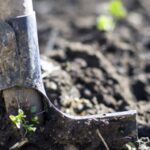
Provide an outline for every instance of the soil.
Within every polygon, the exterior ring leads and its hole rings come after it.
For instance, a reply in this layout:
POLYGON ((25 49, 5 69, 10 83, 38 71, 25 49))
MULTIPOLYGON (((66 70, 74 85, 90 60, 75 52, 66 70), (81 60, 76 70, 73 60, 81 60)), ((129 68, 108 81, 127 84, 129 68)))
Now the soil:
MULTIPOLYGON (((118 21, 115 30, 112 32, 97 31, 96 26, 96 17, 100 14, 104 13, 103 6, 108 2, 105 0, 56 0, 35 0, 34 5, 37 12, 38 29, 42 67, 42 74, 45 87, 48 96, 54 105, 62 111, 72 115, 82 115, 80 116, 111 112, 118 112, 127 110, 136 109, 138 113, 137 117, 139 138, 144 137, 150 137, 150 63, 149 59, 150 55, 150 12, 149 10, 150 2, 145 0, 125 0, 123 1, 128 12, 126 17, 118 21)), ((64 145, 56 143, 48 137, 38 133, 31 136, 31 141, 20 148, 23 150, 91 150, 105 149, 103 145, 94 143, 80 144, 73 145, 68 143, 64 145)), ((4 150, 9 148, 18 141, 20 137, 13 138, 17 134, 10 128, 10 123, 5 116, 4 104, 2 102, 0 105, 0 149, 4 150)), ((148 139, 147 146, 150 145, 150 140, 148 139)), ((44 127, 40 127, 41 131, 44 127)))

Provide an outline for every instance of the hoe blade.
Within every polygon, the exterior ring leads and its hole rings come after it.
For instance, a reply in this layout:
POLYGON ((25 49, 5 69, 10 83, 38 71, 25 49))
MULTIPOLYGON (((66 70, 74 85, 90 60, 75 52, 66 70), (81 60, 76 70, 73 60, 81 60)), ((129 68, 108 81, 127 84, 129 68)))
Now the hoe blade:
POLYGON ((118 149, 122 149, 123 145, 129 142, 133 142, 137 140, 137 130, 136 115, 136 111, 129 111, 121 112, 96 115, 81 117, 74 117, 64 114, 58 110, 51 109, 53 110, 50 112, 51 116, 49 121, 47 122, 46 127, 46 133, 47 133, 54 139, 58 142, 61 143, 84 143, 104 141, 107 143, 108 147, 118 149))

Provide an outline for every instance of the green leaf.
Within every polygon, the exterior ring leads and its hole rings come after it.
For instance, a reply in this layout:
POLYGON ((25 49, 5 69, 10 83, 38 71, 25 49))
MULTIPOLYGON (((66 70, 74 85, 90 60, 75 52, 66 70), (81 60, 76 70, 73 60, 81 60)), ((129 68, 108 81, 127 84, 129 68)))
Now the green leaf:
POLYGON ((36 131, 36 127, 29 127, 27 128, 28 132, 35 132, 36 131))
POLYGON ((23 115, 24 115, 24 111, 22 109, 18 109, 18 114, 23 115))
POLYGON ((18 115, 15 117, 19 117, 17 118, 20 119, 25 118, 24 111, 20 109, 18 111, 18 115))
POLYGON ((12 122, 16 124, 17 121, 16 116, 12 115, 9 116, 9 117, 12 122))
POLYGON ((10 119, 17 127, 19 130, 21 127, 21 123, 22 121, 18 115, 17 116, 11 115, 9 117, 10 119))
POLYGON ((126 9, 124 7, 122 2, 120 1, 122 0, 111 0, 111 1, 108 5, 108 12, 113 16, 119 18, 125 17, 126 15, 126 9))
POLYGON ((36 126, 35 128, 33 124, 23 124, 24 129, 29 133, 31 132, 35 132, 36 130, 36 126))
POLYGON ((113 31, 115 27, 115 24, 112 18, 108 16, 103 15, 98 17, 97 18, 97 29, 100 30, 109 31, 113 31))
POLYGON ((38 116, 33 116, 35 117, 32 117, 31 121, 36 124, 40 123, 39 122, 38 116))
POLYGON ((9 117, 12 122, 16 125, 19 130, 21 127, 22 121, 24 117, 25 119, 24 111, 20 109, 18 111, 18 115, 14 116, 15 115, 10 115, 9 117))
MULTIPOLYGON (((26 118, 26 117, 23 110, 21 109, 18 110, 18 115, 14 116, 15 115, 10 115, 9 117, 11 121, 15 124, 18 129, 20 129, 22 126, 27 132, 31 133, 29 132, 35 132, 36 130, 36 126, 35 128, 33 124, 29 124, 29 121, 24 119, 26 118)), ((38 122, 38 118, 36 115, 33 119, 34 122, 38 122)))

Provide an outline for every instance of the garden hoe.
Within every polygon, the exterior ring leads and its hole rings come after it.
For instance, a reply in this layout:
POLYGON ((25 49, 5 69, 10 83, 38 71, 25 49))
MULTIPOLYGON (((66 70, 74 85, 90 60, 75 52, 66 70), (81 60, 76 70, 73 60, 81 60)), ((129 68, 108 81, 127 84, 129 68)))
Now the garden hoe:
POLYGON ((41 124, 45 124, 45 129, 49 136, 55 140, 60 143, 85 143, 95 141, 105 141, 109 147, 114 148, 122 147, 126 143, 137 140, 136 111, 130 111, 104 114, 81 117, 77 117, 65 114, 56 108, 51 102, 46 95, 43 85, 41 75, 40 62, 39 51, 35 13, 33 10, 32 0, 0 0, 0 68, 0 89, 3 95, 6 107, 7 114, 16 114, 19 108, 25 111, 28 117, 33 113, 38 115, 39 120, 41 124), (43 103, 48 103, 48 113, 47 113, 49 120, 47 121, 44 120, 44 115, 40 112, 43 112, 43 103))

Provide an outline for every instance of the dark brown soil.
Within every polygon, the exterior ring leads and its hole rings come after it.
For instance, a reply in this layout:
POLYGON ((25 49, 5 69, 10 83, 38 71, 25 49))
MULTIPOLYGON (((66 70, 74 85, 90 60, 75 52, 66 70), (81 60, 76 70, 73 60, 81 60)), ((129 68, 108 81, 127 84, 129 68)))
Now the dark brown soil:
MULTIPOLYGON (((98 31, 95 26, 96 19, 97 15, 103 12, 102 7, 106 1, 94 0, 35 0, 35 8, 37 12, 38 27, 40 47, 42 58, 42 63, 43 79, 47 94, 55 106, 64 112, 73 115, 85 115, 136 109, 138 113, 137 117, 139 137, 150 137, 150 63, 149 59, 150 55, 150 12, 149 10, 150 2, 143 0, 142 3, 138 0, 123 0, 128 11, 128 14, 126 18, 118 21, 116 28, 113 32, 108 32, 98 31)), ((91 150, 106 149, 102 146, 94 142, 78 145, 72 145, 68 143, 65 145, 58 144, 48 137, 37 133, 36 135, 32 135, 31 142, 20 149, 25 150, 91 150)), ((6 123, 4 107, 4 104, 0 104, 0 149, 4 150, 10 147, 18 141, 20 137, 14 138, 15 132, 14 134, 10 128, 10 122, 6 123)))

